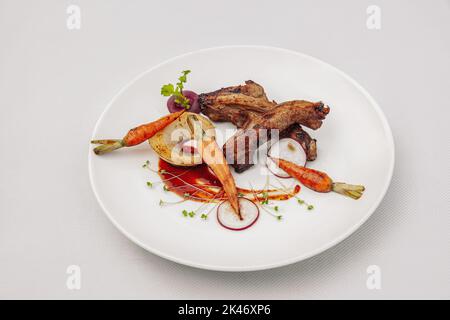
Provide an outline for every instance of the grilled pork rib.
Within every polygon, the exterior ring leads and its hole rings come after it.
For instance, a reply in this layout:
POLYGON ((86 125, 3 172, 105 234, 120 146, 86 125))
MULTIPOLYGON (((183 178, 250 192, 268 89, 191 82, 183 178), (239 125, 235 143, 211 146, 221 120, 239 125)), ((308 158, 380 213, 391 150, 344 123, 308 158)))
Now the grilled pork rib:
POLYGON ((231 122, 239 128, 243 128, 249 125, 253 119, 275 107, 276 105, 275 101, 269 102, 262 86, 248 79, 244 85, 234 86, 220 89, 213 92, 201 94, 199 96, 199 102, 202 112, 212 120, 220 122, 231 122))
POLYGON ((279 138, 290 137, 299 142, 305 150, 309 161, 314 160, 317 154, 316 147, 316 140, 311 138, 308 133, 303 130, 301 124, 314 130, 318 130, 330 109, 321 102, 316 103, 300 100, 290 101, 278 104, 274 101, 269 101, 262 86, 250 80, 243 85, 228 87, 209 93, 199 95, 199 101, 202 112, 212 120, 230 122, 236 125, 239 130, 225 144, 223 149, 229 163, 234 167, 236 172, 243 172, 252 166, 253 155, 259 146, 270 140, 273 134, 272 130, 278 130, 279 138))
MULTIPOLYGON (((291 101, 276 106, 274 109, 265 113, 260 117, 249 127, 237 131, 225 144, 223 149, 229 161, 235 169, 236 172, 243 172, 252 166, 253 156, 256 150, 263 144, 271 139, 273 134, 272 130, 278 130, 278 134, 281 136, 285 135, 284 131, 290 129, 292 125, 304 125, 312 129, 317 129, 321 126, 322 121, 329 112, 329 108, 321 102, 314 103, 306 101, 291 101)), ((313 140, 306 134, 294 135, 291 137, 298 141, 302 146, 308 142, 300 139, 307 137, 313 140)), ((308 158, 315 158, 315 153, 307 155, 308 158)), ((315 140, 312 148, 315 152, 315 140)), ((311 151, 311 145, 305 151, 311 151)))
POLYGON ((315 160, 317 156, 317 152, 316 139, 311 138, 309 134, 305 131, 303 129, 300 124, 294 124, 287 128, 286 130, 282 131, 279 138, 291 138, 299 142, 305 151, 307 156, 307 161, 311 161, 315 160))

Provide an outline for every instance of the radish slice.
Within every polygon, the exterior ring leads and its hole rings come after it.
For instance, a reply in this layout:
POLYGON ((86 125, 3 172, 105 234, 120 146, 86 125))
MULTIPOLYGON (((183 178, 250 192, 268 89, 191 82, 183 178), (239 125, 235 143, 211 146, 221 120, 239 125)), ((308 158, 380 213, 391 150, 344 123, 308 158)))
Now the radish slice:
POLYGON ((271 158, 278 158, 283 159, 302 166, 306 165, 307 158, 306 153, 301 145, 295 140, 291 138, 285 138, 278 141, 271 146, 268 151, 267 156, 267 160, 266 164, 269 170, 276 176, 280 178, 291 178, 284 170, 280 169, 276 163, 271 158))
POLYGON ((227 229, 237 231, 246 229, 253 225, 257 220, 259 216, 259 209, 257 205, 252 201, 248 199, 241 197, 239 200, 240 212, 243 219, 241 221, 234 211, 229 201, 224 201, 218 206, 217 211, 217 219, 220 225, 227 229))

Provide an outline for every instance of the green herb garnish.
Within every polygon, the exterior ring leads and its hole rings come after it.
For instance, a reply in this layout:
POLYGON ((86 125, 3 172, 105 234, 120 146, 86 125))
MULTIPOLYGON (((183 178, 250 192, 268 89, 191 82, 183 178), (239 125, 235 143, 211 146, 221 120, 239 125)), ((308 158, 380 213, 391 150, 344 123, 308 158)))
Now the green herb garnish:
POLYGON ((268 192, 264 191, 261 193, 264 200, 261 201, 261 204, 266 205, 270 204, 269 203, 269 196, 268 192))
POLYGON ((167 84, 162 86, 161 90, 161 94, 164 96, 175 96, 175 103, 182 105, 185 109, 189 109, 190 107, 190 100, 183 95, 182 92, 184 87, 184 83, 186 83, 187 79, 187 75, 192 71, 188 70, 184 70, 183 72, 182 70, 182 74, 178 79, 179 81, 177 82, 175 86, 172 84, 167 84))
POLYGON ((149 181, 145 184, 147 184, 147 186, 151 188, 153 186, 152 182, 149 181))
POLYGON ((204 214, 202 214, 201 216, 201 220, 202 219, 206 220, 208 217, 208 215, 204 214))
POLYGON ((183 210, 182 213, 184 217, 187 217, 188 215, 188 211, 187 210, 183 210))
POLYGON ((314 209, 314 206, 310 204, 309 204, 303 200, 298 198, 297 197, 297 202, 301 205, 305 205, 307 209, 308 210, 310 211, 314 209))

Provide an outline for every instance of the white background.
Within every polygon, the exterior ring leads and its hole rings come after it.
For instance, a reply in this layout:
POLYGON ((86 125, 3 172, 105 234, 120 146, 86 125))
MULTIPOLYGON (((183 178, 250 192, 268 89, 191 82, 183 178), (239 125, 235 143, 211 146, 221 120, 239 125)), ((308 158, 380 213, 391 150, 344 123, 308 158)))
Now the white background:
POLYGON ((245 298, 249 299, 358 298, 450 298, 449 142, 450 94, 450 1, 429 1, 236 1, 188 1, 48 0, 36 1, 0 0, 0 298, 101 298, 196 299, 245 298), (293 265, 272 270, 247 273, 225 273, 199 270, 166 261, 137 247, 116 230, 100 209, 90 187, 87 168, 88 142, 97 119, 113 95, 135 76, 151 66, 176 55, 202 48, 234 44, 270 45, 300 51, 324 60, 352 76, 368 90, 381 106, 391 126, 396 144, 396 165, 391 186, 382 204, 369 220, 352 236, 323 254, 293 265), (82 272, 82 290, 71 291, 66 288, 66 268, 73 264, 80 265, 82 272), (371 4, 379 5, 382 11, 382 29, 377 31, 366 29, 366 8, 371 4), (366 289, 366 267, 374 264, 380 266, 382 273, 382 290, 366 289), (66 8, 70 3, 81 7, 81 30, 69 31, 66 27, 66 8))

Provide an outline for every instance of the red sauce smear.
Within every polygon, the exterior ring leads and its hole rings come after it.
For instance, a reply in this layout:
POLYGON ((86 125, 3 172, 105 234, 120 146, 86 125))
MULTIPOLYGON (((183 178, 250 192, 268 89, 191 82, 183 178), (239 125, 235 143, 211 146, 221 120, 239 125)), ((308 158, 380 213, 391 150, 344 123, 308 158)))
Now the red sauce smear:
MULTIPOLYGON (((219 180, 207 165, 203 164, 192 167, 184 167, 172 165, 161 159, 159 161, 159 174, 168 190, 173 192, 182 197, 191 200, 203 202, 219 201, 226 200, 226 196, 219 180)), ((275 189, 263 190, 250 190, 237 187, 237 190, 240 195, 250 199, 255 199, 255 196, 259 201, 266 200, 287 200, 293 197, 300 192, 300 186, 297 184, 291 192, 281 192, 275 189)))

